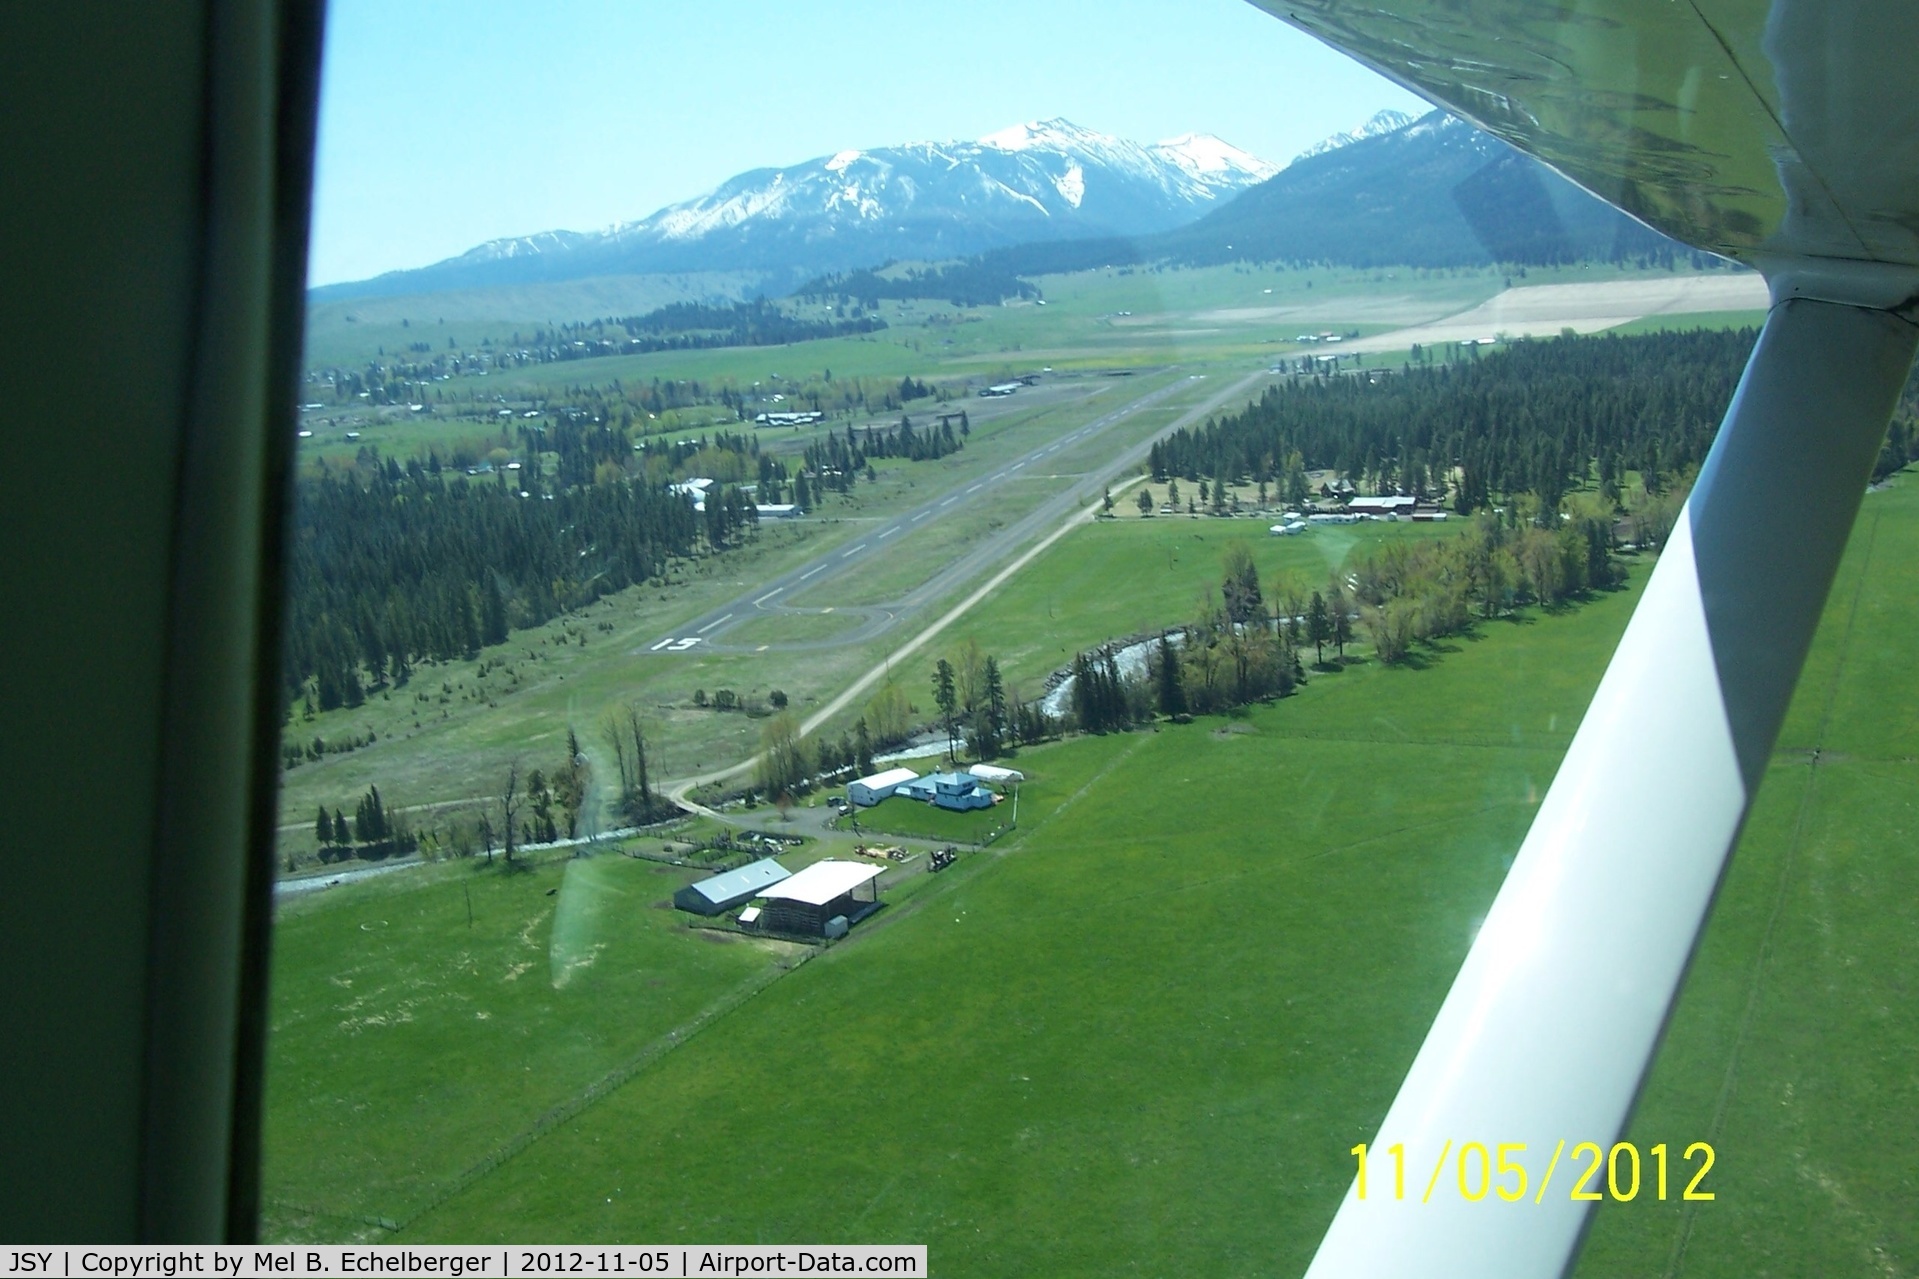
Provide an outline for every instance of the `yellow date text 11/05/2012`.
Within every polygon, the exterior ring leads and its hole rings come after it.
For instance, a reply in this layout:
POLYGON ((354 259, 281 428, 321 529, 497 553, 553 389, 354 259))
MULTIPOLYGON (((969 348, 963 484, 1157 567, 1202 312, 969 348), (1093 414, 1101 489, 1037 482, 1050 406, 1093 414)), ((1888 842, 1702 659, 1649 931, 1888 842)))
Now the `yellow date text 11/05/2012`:
MULTIPOLYGON (((1456 1193, 1463 1201, 1543 1202, 1564 1161, 1568 1197, 1574 1201, 1667 1201, 1670 1188, 1684 1201, 1712 1201, 1715 1196, 1703 1186, 1716 1158, 1711 1144, 1698 1140, 1687 1146, 1669 1180, 1669 1148, 1665 1142, 1648 1147, 1643 1158, 1636 1144, 1616 1142, 1609 1149, 1589 1140, 1572 1146, 1560 1139, 1535 1184, 1526 1158, 1529 1147, 1523 1143, 1445 1142, 1418 1202, 1430 1203, 1435 1193, 1456 1193)), ((1363 1143, 1350 1149, 1358 1161, 1354 1192, 1361 1201, 1387 1188, 1373 1185, 1370 1175, 1389 1171, 1391 1198, 1406 1200, 1408 1155, 1403 1143, 1385 1148, 1390 1168, 1369 1167, 1369 1147, 1363 1143)))

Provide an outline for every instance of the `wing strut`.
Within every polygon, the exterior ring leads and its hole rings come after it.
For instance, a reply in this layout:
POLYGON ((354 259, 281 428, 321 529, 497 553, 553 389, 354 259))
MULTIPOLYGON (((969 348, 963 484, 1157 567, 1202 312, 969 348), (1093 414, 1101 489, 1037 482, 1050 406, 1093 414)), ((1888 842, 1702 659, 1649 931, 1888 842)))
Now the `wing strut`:
POLYGON ((1373 1143, 1366 1200, 1350 1188, 1307 1274, 1313 1279, 1364 1275, 1558 1277, 1572 1264, 1591 1206, 1569 1196, 1592 1156, 1571 1157, 1582 1141, 1606 1150, 1622 1134, 1754 792, 1760 783, 1919 336, 1919 328, 1882 310, 1788 297, 1775 302, 1701 475, 1518 856, 1373 1143), (1518 1178, 1497 1171, 1500 1146, 1528 1171, 1524 1196, 1505 1201, 1518 1178), (1403 1144, 1405 1198, 1394 1199, 1389 1149, 1403 1144), (1490 1162, 1490 1191, 1474 1202, 1461 1191, 1481 1191, 1481 1160, 1466 1144, 1482 1144, 1490 1162), (1541 1197, 1541 1182, 1556 1149, 1562 1153, 1541 1197))

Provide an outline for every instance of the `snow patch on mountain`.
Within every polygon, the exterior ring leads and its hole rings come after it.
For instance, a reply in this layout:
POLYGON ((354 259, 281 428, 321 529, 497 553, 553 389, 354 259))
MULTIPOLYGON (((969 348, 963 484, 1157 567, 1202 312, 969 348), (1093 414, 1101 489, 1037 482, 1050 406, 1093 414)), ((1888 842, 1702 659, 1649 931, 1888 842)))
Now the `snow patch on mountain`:
POLYGON ((1381 110, 1354 131, 1335 134, 1294 156, 1293 163, 1336 150, 1356 142, 1394 132, 1413 124, 1416 118, 1406 113, 1392 110, 1381 110))
POLYGON ((1153 150, 1196 177, 1219 176, 1236 183, 1250 177, 1252 182, 1264 181, 1278 172, 1279 168, 1212 135, 1185 134, 1156 144, 1153 150))
POLYGON ((1077 161, 1069 162, 1066 173, 1054 180, 1054 187, 1070 205, 1077 209, 1083 200, 1085 192, 1085 173, 1083 168, 1077 161))

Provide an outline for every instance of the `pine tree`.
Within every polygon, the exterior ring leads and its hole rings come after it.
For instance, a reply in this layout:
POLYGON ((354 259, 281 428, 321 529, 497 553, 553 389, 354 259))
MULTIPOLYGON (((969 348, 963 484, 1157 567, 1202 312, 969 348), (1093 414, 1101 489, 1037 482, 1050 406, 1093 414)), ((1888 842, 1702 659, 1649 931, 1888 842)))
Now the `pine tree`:
POLYGON ((509 633, 505 603, 501 590, 498 573, 488 570, 485 575, 485 592, 483 604, 482 638, 485 645, 495 645, 505 642, 509 633))
POLYGON ((937 661, 933 682, 936 706, 941 713, 947 738, 949 755, 954 754, 956 743, 955 723, 958 703, 954 668, 947 659, 942 658, 937 661))
POLYGON ((1162 713, 1170 717, 1185 713, 1187 708, 1181 681, 1181 674, 1178 650, 1172 645, 1169 634, 1163 633, 1159 640, 1157 671, 1157 685, 1159 708, 1162 713))
POLYGON ((865 716, 861 716, 856 722, 854 728, 854 759, 856 768, 861 776, 868 776, 875 772, 870 734, 865 716))
POLYGON ((1330 615, 1324 597, 1316 590, 1311 597, 1306 616, 1306 638, 1315 645, 1316 664, 1323 663, 1323 645, 1332 639, 1332 627, 1330 615))
POLYGON ((333 843, 333 825, 331 817, 323 805, 318 808, 318 814, 315 826, 315 834, 318 842, 323 848, 333 843))

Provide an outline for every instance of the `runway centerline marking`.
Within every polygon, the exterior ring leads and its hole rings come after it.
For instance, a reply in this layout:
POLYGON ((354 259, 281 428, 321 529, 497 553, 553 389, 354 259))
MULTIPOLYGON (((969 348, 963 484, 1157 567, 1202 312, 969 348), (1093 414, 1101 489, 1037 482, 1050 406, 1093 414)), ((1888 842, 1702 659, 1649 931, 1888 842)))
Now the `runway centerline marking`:
POLYGON ((865 549, 867 544, 862 543, 842 553, 842 558, 849 557, 865 549))
POLYGON ((699 629, 695 633, 702 635, 729 620, 734 616, 731 612, 699 629))
POLYGON ((767 600, 780 593, 784 588, 775 588, 754 601, 755 606, 761 605, 767 600))
POLYGON ((800 580, 805 580, 822 571, 825 566, 821 565, 813 568, 802 574, 800 580))
POLYGON ((882 540, 893 535, 899 531, 899 527, 895 526, 886 530, 880 534, 877 540, 882 540))

